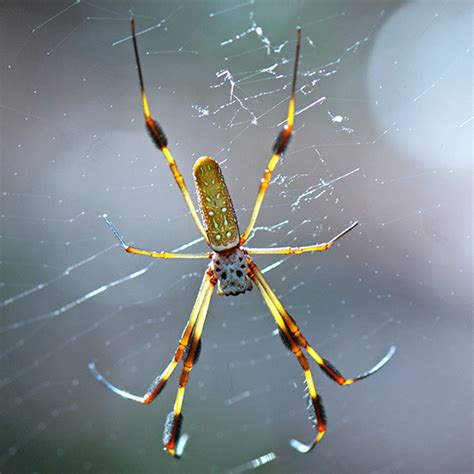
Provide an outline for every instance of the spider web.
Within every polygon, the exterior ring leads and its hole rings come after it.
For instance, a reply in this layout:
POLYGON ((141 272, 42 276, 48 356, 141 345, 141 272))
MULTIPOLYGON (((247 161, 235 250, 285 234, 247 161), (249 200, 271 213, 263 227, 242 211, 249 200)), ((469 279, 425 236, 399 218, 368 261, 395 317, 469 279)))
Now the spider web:
POLYGON ((210 2, 119 2, 79 1, 2 3, 2 45, 1 318, 2 472, 244 472, 257 468, 264 472, 472 472, 472 324, 471 320, 472 262, 471 232, 472 212, 472 5, 461 2, 210 2), (203 353, 190 378, 184 408, 184 430, 191 438, 179 463, 162 451, 162 426, 173 404, 179 375, 175 374, 153 406, 136 406, 105 391, 86 369, 91 360, 115 384, 140 395, 168 363, 192 306, 205 265, 202 261, 154 261, 124 254, 100 217, 107 212, 128 241, 146 249, 201 251, 205 248, 163 159, 144 131, 128 25, 131 14, 136 18, 145 79, 152 111, 168 135, 170 147, 195 198, 191 176, 192 163, 206 153, 220 161, 241 223, 245 229, 274 138, 286 115, 298 24, 303 28, 302 53, 297 85, 295 135, 275 173, 250 243, 253 247, 302 245, 326 241, 357 219, 361 224, 326 254, 254 258, 306 337, 346 375, 355 375, 376 363, 393 343, 399 350, 391 363, 374 377, 343 390, 326 379, 313 362, 313 373, 328 414, 328 435, 312 454, 300 456, 287 445, 292 436, 308 442, 313 434, 305 410, 303 373, 291 354, 282 345, 272 318, 257 291, 238 298, 213 298, 203 338, 203 353))

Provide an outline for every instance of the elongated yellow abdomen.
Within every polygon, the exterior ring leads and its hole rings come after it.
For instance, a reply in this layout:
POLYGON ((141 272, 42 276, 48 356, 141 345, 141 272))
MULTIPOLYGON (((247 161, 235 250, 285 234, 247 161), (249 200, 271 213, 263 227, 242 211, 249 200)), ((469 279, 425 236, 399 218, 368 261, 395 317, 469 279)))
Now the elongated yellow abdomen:
POLYGON ((193 172, 199 200, 199 205, 203 220, 206 233, 209 239, 211 248, 217 252, 231 249, 237 246, 240 242, 240 234, 234 208, 221 169, 215 160, 210 157, 205 156, 198 159, 194 165, 193 172))

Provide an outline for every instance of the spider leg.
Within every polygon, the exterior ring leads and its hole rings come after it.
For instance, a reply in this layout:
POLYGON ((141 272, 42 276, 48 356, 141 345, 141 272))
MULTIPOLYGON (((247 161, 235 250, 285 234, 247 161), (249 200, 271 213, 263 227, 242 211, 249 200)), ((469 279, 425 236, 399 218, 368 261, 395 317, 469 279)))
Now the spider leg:
POLYGON ((174 258, 177 259, 202 259, 211 258, 212 253, 210 252, 195 254, 168 252, 160 251, 162 252, 153 251, 149 251, 130 246, 124 242, 123 237, 115 226, 106 214, 102 216, 106 223, 114 235, 119 241, 121 245, 127 253, 129 253, 141 255, 145 255, 153 258, 166 259, 174 258))
POLYGON ((210 302, 215 284, 215 280, 211 279, 210 283, 205 293, 200 311, 193 331, 191 343, 187 354, 184 361, 173 411, 168 414, 163 435, 163 442, 166 450, 172 455, 177 458, 181 457, 183 451, 188 438, 186 434, 181 435, 181 428, 183 420, 182 409, 187 384, 189 379, 189 375, 199 355, 201 344, 201 338, 210 302))
POLYGON ((115 386, 101 375, 97 370, 95 363, 90 362, 89 368, 96 379, 109 390, 122 397, 143 404, 150 404, 162 390, 175 368, 182 358, 186 351, 193 330, 197 319, 208 291, 214 286, 211 282, 211 278, 210 273, 206 272, 199 291, 196 298, 195 303, 186 326, 180 339, 174 356, 166 368, 152 383, 149 387, 145 395, 141 396, 134 395, 115 386))
POLYGON ((141 255, 145 255, 153 258, 166 259, 207 259, 211 258, 212 254, 211 252, 196 254, 188 254, 168 252, 160 251, 161 252, 153 251, 149 251, 133 247, 128 246, 125 250, 129 253, 141 255))
POLYGON ((323 251, 327 250, 337 241, 358 225, 357 221, 338 234, 326 243, 317 244, 312 246, 288 247, 264 248, 245 248, 245 252, 251 255, 256 254, 280 254, 287 255, 304 253, 306 252, 323 251))
POLYGON ((283 342, 291 351, 297 359, 304 372, 305 379, 310 399, 308 403, 308 409, 310 413, 310 418, 318 432, 310 444, 305 444, 295 439, 290 440, 290 445, 300 453, 308 453, 321 441, 326 431, 326 418, 321 398, 317 393, 308 361, 302 352, 301 348, 297 343, 294 337, 290 333, 288 328, 285 322, 258 275, 254 271, 257 265, 253 264, 251 270, 250 276, 259 289, 269 309, 272 314, 279 329, 283 342))
POLYGON ((320 356, 316 350, 311 346, 301 332, 298 326, 290 314, 286 311, 281 303, 276 296, 258 268, 252 261, 249 266, 255 277, 260 283, 277 309, 280 315, 283 319, 291 334, 298 344, 306 350, 310 356, 314 359, 325 374, 341 386, 349 385, 372 375, 384 367, 396 352, 396 348, 393 344, 387 353, 377 364, 367 371, 353 378, 346 378, 327 360, 320 356))
POLYGON ((146 95, 137 44, 134 19, 131 19, 131 29, 135 56, 139 79, 142 104, 147 129, 156 146, 162 151, 169 165, 170 169, 183 196, 193 219, 199 231, 207 243, 210 243, 198 216, 183 177, 179 170, 177 165, 167 146, 167 139, 161 126, 151 116, 146 95))
POLYGON ((258 216, 265 194, 270 182, 272 174, 281 156, 284 152, 289 142, 293 131, 295 107, 295 93, 298 63, 300 53, 301 37, 301 28, 297 29, 297 45, 294 66, 291 90, 291 95, 289 101, 287 120, 287 124, 280 132, 275 142, 273 149, 273 154, 264 173, 251 217, 247 228, 241 239, 241 246, 248 238, 252 231, 258 216))

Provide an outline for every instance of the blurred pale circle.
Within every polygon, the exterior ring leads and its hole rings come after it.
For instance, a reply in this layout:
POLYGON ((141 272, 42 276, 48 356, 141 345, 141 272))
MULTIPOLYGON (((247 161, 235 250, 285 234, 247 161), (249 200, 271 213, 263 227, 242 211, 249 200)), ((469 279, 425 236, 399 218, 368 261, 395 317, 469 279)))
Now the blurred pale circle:
POLYGON ((382 130, 391 129, 385 139, 400 149, 401 153, 419 161, 431 168, 467 166, 472 162, 468 146, 472 130, 472 41, 472 23, 471 4, 454 2, 444 7, 426 9, 425 2, 407 4, 395 11, 389 19, 384 22, 374 44, 369 66, 368 85, 373 112, 382 130))

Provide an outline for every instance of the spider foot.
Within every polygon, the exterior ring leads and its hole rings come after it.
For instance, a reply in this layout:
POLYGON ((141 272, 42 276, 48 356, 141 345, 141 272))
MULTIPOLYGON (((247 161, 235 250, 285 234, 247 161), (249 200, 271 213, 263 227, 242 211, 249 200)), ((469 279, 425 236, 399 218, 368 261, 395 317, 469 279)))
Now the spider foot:
POLYGON ((351 379, 346 379, 342 385, 350 385, 353 383, 366 378, 372 375, 377 372, 388 363, 395 353, 396 351, 396 345, 391 345, 387 353, 377 364, 367 371, 351 379))
POLYGON ((145 403, 144 397, 137 396, 117 387, 110 382, 101 375, 98 371, 96 367, 95 363, 92 362, 88 364, 89 370, 97 381, 110 391, 122 397, 123 398, 131 400, 142 404, 145 403))
POLYGON ((320 431, 314 439, 310 444, 305 444, 295 439, 291 439, 289 443, 290 443, 291 447, 295 449, 297 451, 302 454, 306 454, 310 452, 321 440, 323 437, 325 433, 325 431, 320 431))
POLYGON ((176 445, 176 451, 175 458, 178 459, 181 457, 185 447, 189 438, 189 434, 182 434, 179 439, 176 445))
POLYGON ((113 223, 109 218, 107 214, 103 214, 102 217, 113 234, 118 240, 123 248, 126 249, 128 246, 125 242, 123 237, 113 223))

